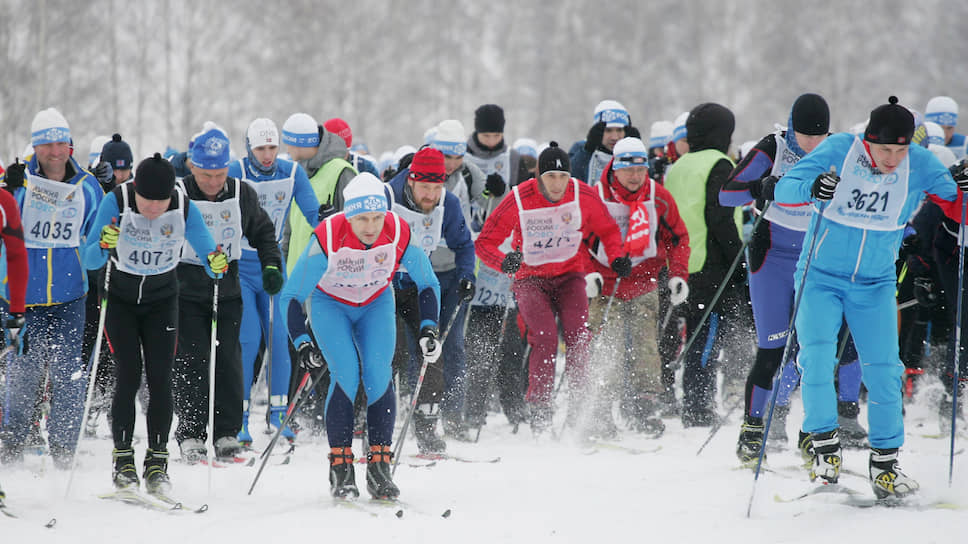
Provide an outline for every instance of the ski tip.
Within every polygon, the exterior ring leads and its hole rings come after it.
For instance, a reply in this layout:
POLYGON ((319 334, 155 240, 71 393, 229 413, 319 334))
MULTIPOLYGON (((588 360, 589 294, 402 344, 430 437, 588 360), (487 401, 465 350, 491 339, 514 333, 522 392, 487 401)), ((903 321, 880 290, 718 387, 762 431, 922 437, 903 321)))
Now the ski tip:
POLYGON ((43 526, 46 528, 50 529, 54 528, 57 522, 57 518, 52 518, 43 526))
POLYGON ((199 514, 207 512, 209 508, 208 504, 203 504, 198 508, 193 512, 199 514))
POLYGON ((398 518, 403 518, 404 514, 404 512, 402 509, 395 511, 395 516, 398 518))
POLYGON ((450 517, 451 513, 451 509, 446 509, 441 515, 442 518, 446 519, 450 517))

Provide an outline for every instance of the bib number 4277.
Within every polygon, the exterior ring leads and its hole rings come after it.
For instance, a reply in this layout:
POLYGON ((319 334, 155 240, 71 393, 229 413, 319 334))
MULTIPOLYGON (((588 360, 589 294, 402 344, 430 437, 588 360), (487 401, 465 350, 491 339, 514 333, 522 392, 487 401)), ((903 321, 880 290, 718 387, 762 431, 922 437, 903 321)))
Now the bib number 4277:
POLYGON ((533 247, 540 249, 549 249, 553 248, 560 247, 563 242, 567 243, 569 240, 569 238, 565 236, 560 236, 558 237, 550 237, 545 240, 538 240, 533 243, 533 247))
POLYGON ((69 240, 73 234, 73 225, 70 223, 63 223, 59 221, 38 221, 30 228, 30 233, 37 239, 56 239, 69 240))

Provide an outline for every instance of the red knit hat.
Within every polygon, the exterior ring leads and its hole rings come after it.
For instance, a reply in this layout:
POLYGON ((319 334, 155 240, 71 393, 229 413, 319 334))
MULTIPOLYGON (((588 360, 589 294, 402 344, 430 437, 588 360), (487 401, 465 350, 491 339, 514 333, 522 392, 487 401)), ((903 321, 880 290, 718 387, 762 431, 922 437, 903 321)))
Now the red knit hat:
POLYGON ((334 133, 344 140, 348 148, 352 145, 352 132, 350 127, 345 121, 340 118, 333 118, 326 121, 323 126, 329 132, 334 133))
POLYGON ((444 156, 442 152, 434 148, 428 147, 424 147, 417 151, 412 160, 408 179, 416 182, 437 183, 444 183, 446 179, 446 171, 444 163, 444 156))

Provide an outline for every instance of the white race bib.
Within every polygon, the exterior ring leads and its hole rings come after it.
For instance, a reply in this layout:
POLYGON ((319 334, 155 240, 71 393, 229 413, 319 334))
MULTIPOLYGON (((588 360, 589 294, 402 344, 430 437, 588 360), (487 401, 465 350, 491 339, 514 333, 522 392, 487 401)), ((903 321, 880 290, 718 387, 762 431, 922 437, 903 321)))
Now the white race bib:
POLYGON ((427 214, 412 210, 396 202, 393 203, 393 211, 403 219, 409 225, 411 232, 410 245, 419 247, 429 257, 434 250, 442 244, 442 228, 444 220, 444 201, 446 194, 446 188, 441 193, 440 201, 431 213, 427 214))
POLYGON ((123 197, 121 221, 119 226, 120 232, 116 249, 117 257, 115 261, 117 268, 130 274, 145 276, 162 274, 174 269, 178 263, 181 250, 185 240, 185 208, 187 200, 180 191, 175 191, 180 205, 175 209, 169 210, 154 220, 150 220, 132 209, 128 200, 128 192, 126 187, 121 190, 123 197))
POLYGON ((609 162, 612 160, 612 155, 603 151, 596 149, 589 160, 588 169, 588 179, 584 180, 588 185, 593 186, 599 183, 602 175, 609 162))
POLYGON ((841 224, 864 229, 884 231, 894 231, 904 227, 900 215, 908 193, 908 181, 910 160, 907 156, 893 173, 885 174, 873 167, 860 138, 856 136, 854 142, 841 167, 841 180, 836 189, 834 196, 824 213, 824 217, 841 224))
MULTIPOLYGON (((774 203, 769 206, 764 217, 768 221, 789 229, 801 232, 807 232, 812 214, 812 206, 784 206, 774 203)), ((801 158, 788 147, 784 138, 778 130, 774 135, 776 143, 776 154, 771 172, 772 176, 781 177, 794 166, 801 158)))
MULTIPOLYGON (((294 180, 296 166, 295 164, 289 177, 281 179, 257 181, 248 179, 245 175, 245 169, 243 164, 242 173, 242 181, 248 184, 255 191, 258 196, 260 206, 266 211, 273 223, 277 242, 281 240, 285 222, 285 213, 289 208, 293 196, 294 180)), ((249 244, 248 240, 243 237, 241 249, 255 251, 249 244)))
MULTIPOLYGON (((657 234, 659 222, 653 197, 644 202, 648 213, 650 242, 642 255, 634 256, 629 256, 634 266, 657 255, 657 234)), ((610 214, 616 222, 620 230, 623 242, 626 238, 629 230, 630 207, 624 203, 605 201, 603 185, 599 184, 598 189, 599 195, 610 214)), ((604 243, 599 243, 595 256, 596 260, 605 266, 609 268, 610 262, 605 252, 604 243)), ((650 193, 654 198, 655 182, 650 179, 650 193)))
POLYGON ((25 246, 29 249, 52 248, 75 248, 80 246, 80 237, 84 219, 85 199, 82 183, 74 185, 62 182, 57 182, 28 173, 22 215, 25 246))
POLYGON ((579 202, 580 195, 578 182, 573 178, 574 198, 571 202, 551 207, 538 208, 529 210, 524 209, 517 186, 513 190, 519 212, 522 236, 524 262, 530 266, 567 261, 577 254, 581 241, 581 233, 582 217, 579 202))
MULTIPOLYGON (((217 202, 205 200, 192 200, 199 210, 207 227, 215 242, 226 255, 229 261, 236 260, 240 257, 242 246, 242 224, 239 191, 241 187, 237 186, 235 195, 231 198, 217 202)), ((184 244, 180 261, 201 266, 202 262, 190 244, 184 244)))
MULTIPOLYGON (((394 215, 396 226, 393 242, 363 250, 343 247, 328 255, 327 269, 317 284, 318 288, 335 297, 357 304, 364 303, 376 294, 390 282, 393 273, 400 230, 399 216, 394 215)), ((332 235, 330 225, 326 224, 327 247, 332 248, 332 235)))

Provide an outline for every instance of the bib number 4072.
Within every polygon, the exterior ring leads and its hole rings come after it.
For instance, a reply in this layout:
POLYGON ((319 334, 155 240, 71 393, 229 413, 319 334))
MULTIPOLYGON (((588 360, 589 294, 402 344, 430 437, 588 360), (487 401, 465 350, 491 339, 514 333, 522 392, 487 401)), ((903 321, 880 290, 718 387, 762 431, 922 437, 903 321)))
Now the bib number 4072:
POLYGON ((165 251, 157 250, 133 250, 128 257, 128 261, 135 266, 158 266, 162 264, 170 263, 174 257, 173 251, 170 249, 165 251))
POLYGON ((29 232, 36 239, 57 239, 68 240, 72 237, 73 231, 73 225, 70 223, 64 223, 57 221, 37 221, 31 228, 29 232))

